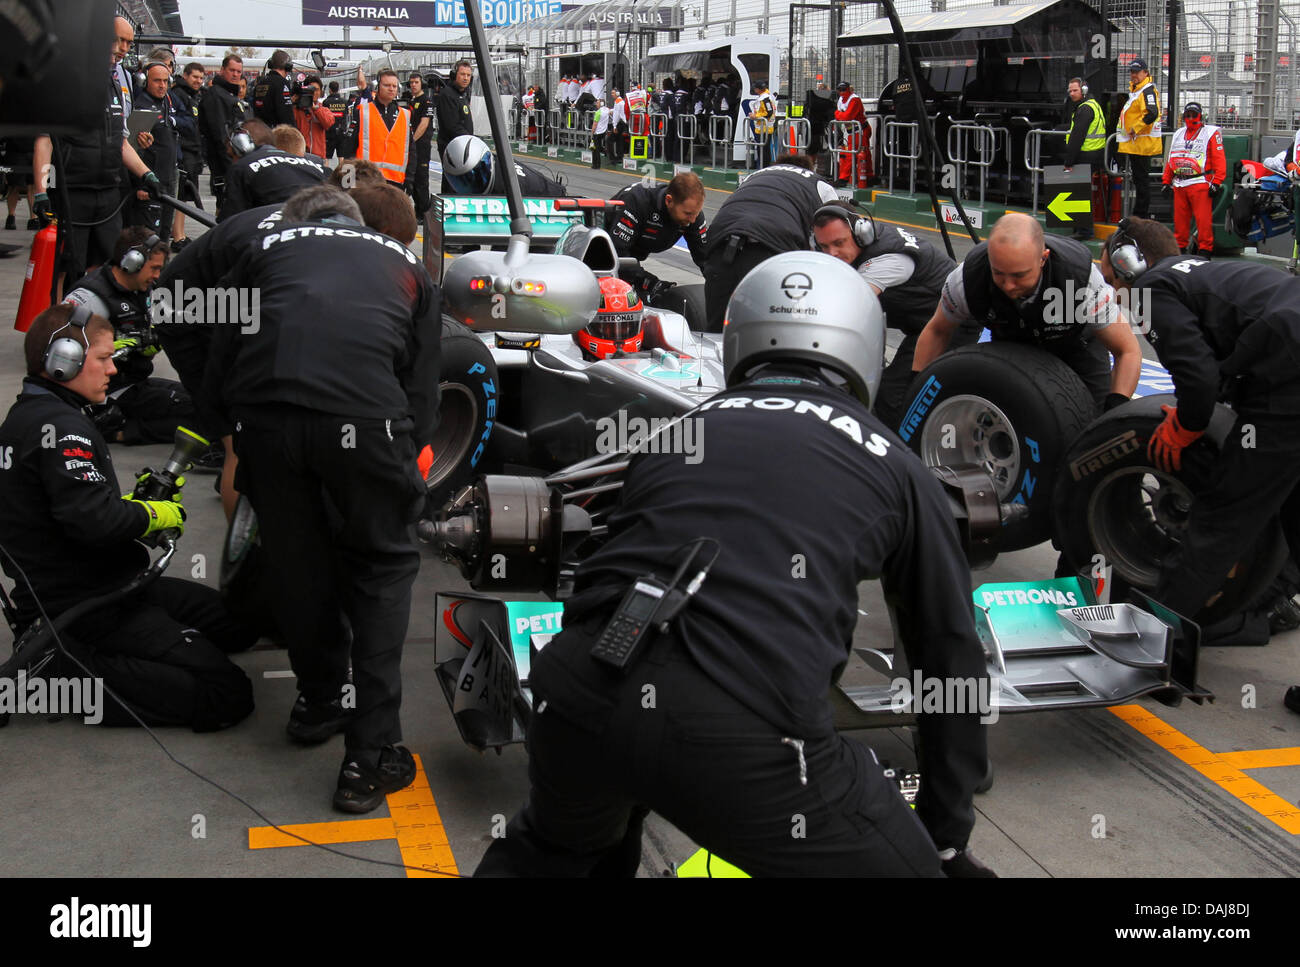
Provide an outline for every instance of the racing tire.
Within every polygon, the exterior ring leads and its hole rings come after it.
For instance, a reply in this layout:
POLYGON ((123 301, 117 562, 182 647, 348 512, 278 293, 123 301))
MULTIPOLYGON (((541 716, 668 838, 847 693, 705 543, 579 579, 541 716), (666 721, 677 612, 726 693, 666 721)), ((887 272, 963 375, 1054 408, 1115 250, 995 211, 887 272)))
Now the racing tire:
POLYGON ((1096 405, 1081 379, 1063 361, 1035 347, 1011 343, 987 343, 959 347, 934 360, 913 382, 898 436, 929 466, 973 464, 988 472, 997 488, 999 502, 1027 504, 1027 515, 1004 526, 999 551, 1014 551, 1048 541, 1052 531, 1051 498, 1066 451, 1096 414, 1096 405))
POLYGON ((676 284, 654 299, 653 307, 667 310, 682 315, 693 332, 700 333, 706 331, 707 316, 704 284, 694 284, 688 285, 676 284))
MULTIPOLYGON (((1097 554, 1112 567, 1111 601, 1123 600, 1130 586, 1150 592, 1158 581, 1160 562, 1177 544, 1196 495, 1211 484, 1221 443, 1236 420, 1232 411, 1220 404, 1205 435, 1183 452, 1181 471, 1166 472, 1152 466, 1147 454, 1148 441, 1164 417, 1161 404, 1174 405, 1174 395, 1157 395, 1135 399, 1110 411, 1087 427, 1067 452, 1052 501, 1054 541, 1070 569, 1091 571, 1097 554)), ((1289 552, 1279 522, 1271 522, 1237 563, 1216 600, 1192 618, 1205 627, 1246 608, 1265 591, 1282 566, 1289 552)))
POLYGON ((485 457, 495 422, 499 385, 497 370, 491 351, 479 335, 460 322, 444 317, 442 324, 439 421, 430 447, 421 454, 421 469, 428 491, 428 509, 435 514, 462 487, 485 469, 485 457))
POLYGON ((222 552, 219 588, 229 611, 247 626, 268 637, 278 637, 271 607, 271 595, 274 582, 266 580, 265 561, 259 538, 257 515, 247 495, 241 494, 236 502, 222 547, 222 552))

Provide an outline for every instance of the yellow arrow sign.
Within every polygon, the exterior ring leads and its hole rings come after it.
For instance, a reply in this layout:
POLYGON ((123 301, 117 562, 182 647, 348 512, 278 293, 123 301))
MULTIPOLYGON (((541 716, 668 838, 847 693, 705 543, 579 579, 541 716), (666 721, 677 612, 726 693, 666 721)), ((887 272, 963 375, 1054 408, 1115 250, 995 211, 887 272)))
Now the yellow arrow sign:
POLYGON ((1072 221, 1073 219, 1069 213, 1073 212, 1077 213, 1089 211, 1092 203, 1088 200, 1073 201, 1069 192, 1060 192, 1047 206, 1049 212, 1062 221, 1072 221))

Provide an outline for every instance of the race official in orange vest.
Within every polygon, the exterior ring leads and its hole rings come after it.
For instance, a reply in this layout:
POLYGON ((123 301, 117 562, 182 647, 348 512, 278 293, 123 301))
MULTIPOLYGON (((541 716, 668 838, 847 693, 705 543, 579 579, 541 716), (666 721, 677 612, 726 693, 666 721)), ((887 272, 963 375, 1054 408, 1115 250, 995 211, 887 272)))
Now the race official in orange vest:
POLYGON ((1194 218, 1197 225, 1199 254, 1207 258, 1211 257, 1214 245, 1213 202, 1226 178, 1227 170, 1221 130, 1216 125, 1203 124, 1201 104, 1191 101, 1183 111, 1183 126, 1173 136, 1163 174, 1164 189, 1173 191, 1175 238, 1180 249, 1188 251, 1191 222, 1194 218))
POLYGON ((389 182, 400 188, 405 183, 411 130, 409 110, 398 106, 397 99, 400 83, 396 71, 383 70, 376 79, 376 92, 373 99, 358 105, 358 130, 355 157, 374 162, 389 182))

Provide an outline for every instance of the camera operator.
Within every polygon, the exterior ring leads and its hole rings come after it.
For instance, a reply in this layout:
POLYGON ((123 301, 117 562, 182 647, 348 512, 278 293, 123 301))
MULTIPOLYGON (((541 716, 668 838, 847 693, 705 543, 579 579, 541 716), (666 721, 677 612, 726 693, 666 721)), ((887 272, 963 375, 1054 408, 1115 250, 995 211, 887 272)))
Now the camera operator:
POLYGON ((254 116, 270 127, 280 124, 294 124, 293 93, 287 78, 293 68, 292 57, 285 50, 276 50, 266 65, 266 69, 257 79, 252 92, 252 104, 254 116))
MULTIPOLYGON (((24 338, 27 376, 19 396, 0 428, 0 451, 11 455, 0 469, 0 541, 14 560, 4 559, 4 569, 16 583, 13 599, 20 624, 28 629, 40 616, 37 601, 52 619, 80 603, 124 587, 148 565, 148 554, 137 539, 161 530, 184 530, 185 516, 179 491, 172 500, 143 501, 121 496, 108 447, 82 408, 103 401, 114 372, 113 326, 84 307, 58 305, 38 315, 24 338)), ((187 725, 200 732, 229 727, 246 717, 254 708, 251 681, 226 655, 250 647, 256 638, 228 615, 216 590, 190 581, 161 577, 125 598, 109 603, 73 622, 60 636, 67 650, 151 725, 187 725)), ((135 723, 115 701, 106 698, 102 724, 127 725, 135 723)), ((59 654, 43 674, 81 676, 85 673, 59 654)), ((36 660, 55 648, 52 642, 33 656, 36 660)))
POLYGON ((332 111, 322 103, 323 92, 321 80, 315 74, 306 78, 298 88, 294 102, 294 123, 306 141, 306 153, 319 157, 323 162, 328 156, 328 133, 335 123, 335 117, 332 111))
POLYGON ((179 382, 153 377, 152 357, 160 350, 152 328, 149 292, 161 273, 167 246, 146 227, 130 227, 121 232, 111 261, 80 280, 65 296, 65 304, 84 305, 113 324, 118 366, 109 389, 109 403, 95 411, 96 426, 111 441, 129 445, 172 442, 177 425, 193 426, 196 415, 191 398, 179 382))

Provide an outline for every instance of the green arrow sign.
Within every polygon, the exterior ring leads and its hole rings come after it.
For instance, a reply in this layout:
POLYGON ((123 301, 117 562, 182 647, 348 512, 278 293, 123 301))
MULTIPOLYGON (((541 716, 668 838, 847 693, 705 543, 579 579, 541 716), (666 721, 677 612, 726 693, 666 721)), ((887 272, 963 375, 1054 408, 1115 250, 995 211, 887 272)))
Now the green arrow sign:
POLYGON ((1069 213, 1089 212, 1091 208, 1091 200, 1072 201, 1070 192, 1061 192, 1056 195, 1047 207, 1049 212, 1062 221, 1074 221, 1069 213))

